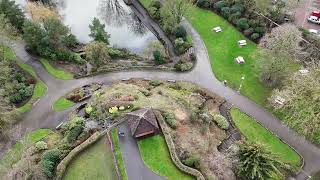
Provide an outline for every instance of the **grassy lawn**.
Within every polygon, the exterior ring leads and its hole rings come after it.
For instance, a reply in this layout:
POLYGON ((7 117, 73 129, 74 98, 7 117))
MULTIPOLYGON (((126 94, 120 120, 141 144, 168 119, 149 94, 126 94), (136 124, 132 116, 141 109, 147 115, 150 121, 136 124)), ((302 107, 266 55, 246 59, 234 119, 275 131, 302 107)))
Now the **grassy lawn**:
POLYGON ((161 176, 165 177, 170 180, 177 180, 175 179, 183 180, 194 179, 193 177, 182 172, 174 165, 172 161, 165 141, 163 137, 159 135, 158 135, 156 136, 155 136, 144 139, 138 141, 138 145, 140 150, 141 155, 146 165, 153 171, 161 176))
POLYGON ((75 105, 75 103, 66 99, 65 97, 60 97, 53 105, 53 109, 55 112, 59 112, 70 108, 71 107, 75 105))
POLYGON ((116 159, 117 159, 118 166, 122 179, 123 180, 128 180, 128 179, 124 163, 122 156, 122 153, 121 152, 119 140, 118 133, 117 129, 113 129, 111 135, 114 146, 116 159))
MULTIPOLYGON (((5 167, 10 168, 21 159, 22 154, 24 150, 31 146, 35 143, 46 137, 50 134, 54 132, 53 131, 49 129, 39 129, 37 130, 32 132, 26 135, 23 139, 19 141, 14 145, 12 147, 4 156, 1 160, 0 163, 0 165, 2 165, 5 167)), ((0 174, 1 176, 1 172, 0 170, 0 174)))
POLYGON ((298 168, 300 166, 301 162, 299 155, 292 149, 286 144, 284 143, 270 132, 259 124, 252 118, 242 112, 238 109, 233 108, 231 111, 232 118, 236 125, 247 139, 248 140, 254 142, 259 142, 259 143, 267 145, 270 149, 270 150, 276 154, 278 154, 280 159, 285 162, 291 164, 294 168, 298 168))
POLYGON ((91 179, 98 180, 112 180, 117 179, 117 176, 114 164, 111 150, 107 142, 105 136, 87 149, 80 153, 68 166, 65 175, 63 179, 66 180, 87 180, 91 179))
POLYGON ((57 69, 50 64, 48 60, 44 59, 40 59, 40 61, 47 71, 53 76, 59 79, 68 80, 73 79, 73 75, 72 73, 57 69))
POLYGON ((265 104, 266 99, 269 95, 271 90, 263 85, 259 80, 257 69, 255 67, 256 61, 252 56, 257 50, 257 45, 246 38, 224 19, 212 12, 195 7, 192 7, 187 18, 198 32, 201 36, 208 50, 212 68, 215 75, 220 81, 227 80, 229 86, 238 89, 240 85, 242 75, 244 75, 245 79, 242 86, 241 93, 261 105, 265 104), (241 65, 237 64, 234 59, 238 56, 243 56, 246 62, 245 64, 241 65), (246 39, 248 44, 244 47, 240 48, 237 43, 240 39, 246 39), (218 33, 211 32, 211 28, 218 26, 222 27, 222 32, 218 33))
MULTIPOLYGON (((261 105, 265 105, 267 98, 271 92, 271 89, 264 86, 259 80, 257 67, 255 67, 256 63, 255 59, 252 57, 257 50, 257 45, 245 37, 239 32, 228 22, 213 12, 195 7, 191 7, 186 18, 187 18, 200 35, 204 42, 208 51, 212 69, 215 75, 220 81, 227 80, 229 86, 238 89, 240 85, 242 76, 246 76, 242 86, 241 93, 261 105), (238 56, 243 56, 246 62, 245 64, 239 65, 233 60, 238 56), (240 48, 237 43, 238 41, 246 38, 247 42, 247 46, 240 48), (222 32, 218 33, 211 32, 211 28, 218 26, 222 27, 222 32)), ((151 0, 141 0, 145 7, 149 6, 151 0)))
POLYGON ((47 91, 47 87, 43 81, 42 81, 38 78, 36 73, 32 67, 17 60, 17 58, 14 53, 9 47, 5 46, 0 46, 2 48, 4 48, 4 56, 12 60, 15 60, 19 67, 31 75, 36 81, 36 83, 34 89, 33 94, 31 98, 27 103, 20 107, 18 109, 19 112, 24 113, 30 111, 32 107, 32 104, 39 98, 45 95, 46 91, 47 91))

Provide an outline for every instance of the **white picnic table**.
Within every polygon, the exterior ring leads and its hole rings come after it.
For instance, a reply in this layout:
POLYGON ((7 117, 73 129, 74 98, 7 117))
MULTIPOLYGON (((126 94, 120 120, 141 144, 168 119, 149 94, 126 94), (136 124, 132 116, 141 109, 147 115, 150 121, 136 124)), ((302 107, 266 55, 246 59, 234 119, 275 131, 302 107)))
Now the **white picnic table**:
POLYGON ((235 58, 236 62, 239 64, 244 64, 245 62, 244 58, 241 56, 239 56, 235 58))
POLYGON ((222 30, 220 26, 216 26, 218 27, 214 27, 212 30, 216 32, 221 32, 222 30))

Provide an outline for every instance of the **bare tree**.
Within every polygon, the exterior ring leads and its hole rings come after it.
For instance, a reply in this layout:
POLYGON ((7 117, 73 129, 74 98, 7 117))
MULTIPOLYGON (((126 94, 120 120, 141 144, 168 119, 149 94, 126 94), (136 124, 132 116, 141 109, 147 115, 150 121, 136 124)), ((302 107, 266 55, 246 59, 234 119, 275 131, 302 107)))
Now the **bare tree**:
POLYGON ((275 28, 269 33, 264 36, 261 40, 260 44, 261 46, 270 50, 275 54, 279 56, 285 55, 294 59, 300 59, 302 54, 302 49, 299 43, 301 42, 301 33, 297 27, 291 24, 285 24, 283 25, 275 28))
POLYGON ((320 70, 318 66, 314 66, 310 71, 309 75, 304 75, 298 72, 290 78, 288 83, 281 89, 275 89, 272 94, 271 98, 269 100, 270 104, 276 109, 282 112, 285 116, 284 120, 289 126, 293 128, 298 132, 302 134, 320 144, 320 70), (284 105, 280 106, 273 101, 278 97, 281 97, 285 99, 284 105))

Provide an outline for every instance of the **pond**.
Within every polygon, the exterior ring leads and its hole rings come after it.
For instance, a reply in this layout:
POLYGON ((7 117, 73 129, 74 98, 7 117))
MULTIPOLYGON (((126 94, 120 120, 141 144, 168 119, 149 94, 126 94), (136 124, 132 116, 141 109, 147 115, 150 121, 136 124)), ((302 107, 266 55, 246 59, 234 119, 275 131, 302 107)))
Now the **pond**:
MULTIPOLYGON (((89 34, 90 32, 89 25, 96 16, 99 20, 106 25, 105 29, 110 36, 110 44, 115 47, 121 48, 125 48, 134 53, 141 54, 151 41, 156 41, 157 39, 154 34, 145 27, 137 18, 128 6, 121 0, 59 0, 57 4, 57 10, 62 17, 63 22, 70 27, 72 32, 80 42, 87 43, 91 41, 89 34)), ((25 6, 27 0, 15 0, 18 4, 25 6)))

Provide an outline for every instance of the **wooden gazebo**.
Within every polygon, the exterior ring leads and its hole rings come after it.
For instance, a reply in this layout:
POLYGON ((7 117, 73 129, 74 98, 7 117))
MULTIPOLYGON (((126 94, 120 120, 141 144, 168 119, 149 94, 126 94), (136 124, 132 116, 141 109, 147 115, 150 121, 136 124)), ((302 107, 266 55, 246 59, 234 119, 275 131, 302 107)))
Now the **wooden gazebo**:
POLYGON ((152 109, 148 109, 144 108, 139 110, 131 112, 127 114, 128 123, 133 137, 138 138, 151 135, 156 134, 159 132, 159 127, 157 122, 156 117, 152 109))

